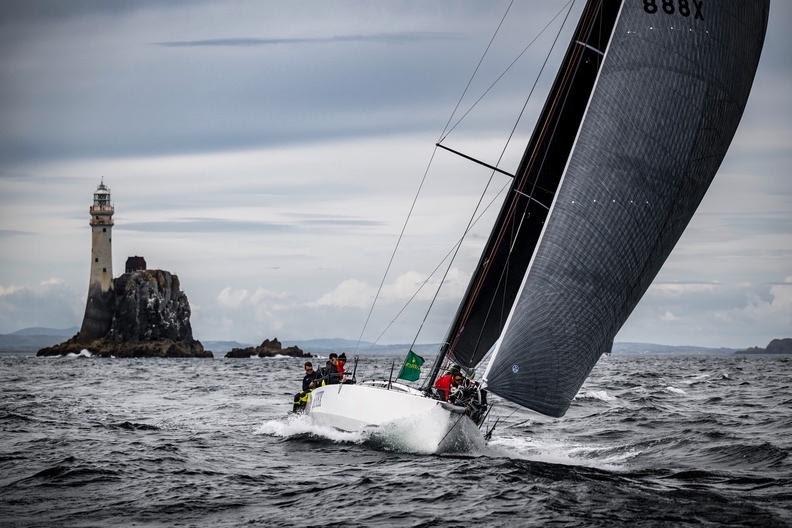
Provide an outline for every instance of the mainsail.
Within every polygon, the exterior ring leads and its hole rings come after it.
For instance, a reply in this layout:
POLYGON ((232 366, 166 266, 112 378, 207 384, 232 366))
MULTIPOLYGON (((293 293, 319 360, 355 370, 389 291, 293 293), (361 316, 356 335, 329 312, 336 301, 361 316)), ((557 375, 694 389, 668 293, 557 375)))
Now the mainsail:
MULTIPOLYGON (((484 377, 491 391, 513 402, 551 416, 562 416, 600 356, 611 348, 615 336, 653 280, 689 222, 723 160, 744 110, 763 45, 770 0, 624 0, 579 128, 538 243, 515 240, 533 254, 523 269, 521 284, 484 377)), ((477 347, 473 356, 466 355, 478 338, 474 336, 452 346, 452 357, 470 365, 483 353, 477 347)), ((471 332, 463 320, 461 333, 471 332)), ((485 337, 490 341, 494 331, 488 330, 485 337)))
POLYGON ((618 0, 596 0, 588 2, 584 8, 536 126, 477 267, 450 328, 443 353, 465 367, 474 367, 490 349, 500 335, 511 307, 514 302, 554 197, 602 62, 603 53, 613 29, 620 4, 618 0))

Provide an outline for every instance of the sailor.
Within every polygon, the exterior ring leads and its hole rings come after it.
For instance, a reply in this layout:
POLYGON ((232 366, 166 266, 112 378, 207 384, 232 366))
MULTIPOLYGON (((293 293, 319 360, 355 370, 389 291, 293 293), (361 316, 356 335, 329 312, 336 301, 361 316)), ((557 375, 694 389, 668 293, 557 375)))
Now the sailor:
POLYGON ((294 396, 293 412, 297 412, 303 409, 307 402, 310 391, 317 387, 321 381, 321 378, 318 372, 314 371, 312 363, 309 361, 305 361, 304 368, 305 373, 302 384, 302 391, 294 396))
POLYGON ((338 357, 336 366, 339 377, 339 382, 344 384, 345 365, 347 358, 345 353, 341 353, 338 357))
POLYGON ((325 384, 338 384, 340 379, 338 371, 338 355, 335 353, 331 353, 326 364, 323 374, 325 384))
POLYGON ((448 372, 436 380, 434 387, 438 392, 443 401, 448 401, 451 394, 452 388, 459 386, 463 382, 463 378, 460 367, 454 364, 448 372))

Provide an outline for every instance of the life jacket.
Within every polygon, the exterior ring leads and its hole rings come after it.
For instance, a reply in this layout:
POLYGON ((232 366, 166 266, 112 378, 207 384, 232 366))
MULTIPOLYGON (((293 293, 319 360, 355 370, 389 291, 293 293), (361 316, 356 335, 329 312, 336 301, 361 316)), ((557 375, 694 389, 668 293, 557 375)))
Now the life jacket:
POLYGON ((441 394, 444 401, 448 401, 451 391, 453 379, 453 375, 449 373, 438 378, 435 383, 434 386, 441 394))

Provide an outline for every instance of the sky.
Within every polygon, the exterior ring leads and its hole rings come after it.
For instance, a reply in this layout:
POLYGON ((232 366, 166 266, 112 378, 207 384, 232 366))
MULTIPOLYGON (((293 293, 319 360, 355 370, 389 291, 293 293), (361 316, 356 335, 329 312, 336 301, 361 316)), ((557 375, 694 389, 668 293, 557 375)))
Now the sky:
MULTIPOLYGON (((90 253, 89 204, 101 177, 111 188, 116 211, 113 238, 113 267, 119 275, 128 255, 144 255, 149 266, 177 273, 191 303, 194 335, 202 340, 229 339, 253 343, 274 336, 290 339, 337 337, 357 339, 436 141, 505 9, 507 1, 356 2, 13 1, 0 2, 0 334, 31 326, 67 328, 80 325, 87 291, 90 253)), ((765 344, 772 338, 792 335, 792 28, 792 2, 773 1, 766 41, 753 89, 735 139, 701 206, 652 286, 615 339, 623 341, 739 347, 765 344)), ((446 153, 438 153, 362 339, 387 343, 412 342, 439 281, 434 277, 396 321, 383 333, 399 310, 460 237, 490 176, 487 170, 446 153)), ((444 142, 493 164, 506 145, 502 168, 515 170, 583 2, 578 0, 510 142, 506 140, 564 16, 559 16, 444 142)), ((484 204, 493 203, 468 234, 418 337, 419 343, 442 340, 486 240, 508 178, 498 175, 484 194, 484 204)), ((559 1, 516 0, 460 107, 466 110, 561 8, 559 1)))

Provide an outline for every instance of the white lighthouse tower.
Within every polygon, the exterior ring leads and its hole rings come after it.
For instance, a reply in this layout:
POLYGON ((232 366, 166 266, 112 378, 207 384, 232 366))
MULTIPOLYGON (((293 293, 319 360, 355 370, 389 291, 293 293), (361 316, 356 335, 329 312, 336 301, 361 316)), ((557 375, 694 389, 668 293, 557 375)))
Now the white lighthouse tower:
POLYGON ((92 339, 103 337, 109 329, 112 321, 112 295, 113 283, 112 260, 112 233, 114 208, 111 201, 110 189, 101 181, 93 196, 93 203, 90 207, 90 224, 92 232, 91 263, 88 295, 85 313, 79 336, 84 339, 92 339))

